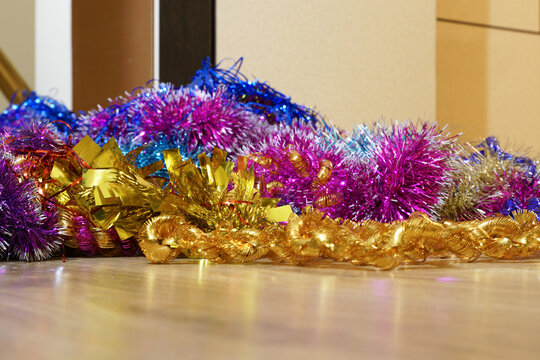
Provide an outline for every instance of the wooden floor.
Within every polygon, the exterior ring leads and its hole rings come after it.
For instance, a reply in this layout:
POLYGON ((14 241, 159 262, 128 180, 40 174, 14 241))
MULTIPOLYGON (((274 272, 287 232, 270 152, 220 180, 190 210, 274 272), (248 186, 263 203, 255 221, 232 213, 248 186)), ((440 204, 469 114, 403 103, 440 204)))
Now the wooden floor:
POLYGON ((377 359, 540 359, 540 258, 518 262, 494 262, 485 259, 475 263, 464 263, 442 260, 430 265, 404 267, 390 272, 322 263, 311 267, 280 266, 263 263, 252 265, 215 265, 203 261, 182 259, 167 265, 152 265, 141 258, 122 258, 68 259, 65 264, 58 260, 34 263, 0 262, 0 359, 193 359, 377 359))

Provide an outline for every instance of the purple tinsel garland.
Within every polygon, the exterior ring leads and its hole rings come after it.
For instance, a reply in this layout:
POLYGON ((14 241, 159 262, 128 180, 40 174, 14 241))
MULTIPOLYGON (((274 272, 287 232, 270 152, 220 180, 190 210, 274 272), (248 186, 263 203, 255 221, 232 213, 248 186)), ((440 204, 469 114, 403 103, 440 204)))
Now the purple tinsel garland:
POLYGON ((368 174, 357 174, 356 184, 367 181, 374 186, 362 186, 356 189, 352 197, 358 199, 354 210, 353 220, 371 219, 383 222, 391 222, 405 219, 414 212, 422 212, 430 214, 433 208, 441 199, 441 190, 449 184, 451 168, 448 160, 454 155, 451 146, 455 139, 446 136, 438 129, 436 124, 427 124, 417 125, 410 122, 402 124, 395 123, 386 129, 379 127, 376 136, 378 140, 374 147, 368 174))
MULTIPOLYGON (((298 127, 291 127, 280 124, 262 130, 260 141, 251 143, 243 149, 245 154, 252 154, 250 163, 255 164, 255 171, 257 176, 264 179, 269 189, 262 195, 281 198, 281 204, 290 204, 296 212, 309 205, 318 209, 333 217, 348 217, 348 212, 346 200, 343 195, 347 188, 351 187, 351 177, 349 173, 360 170, 353 168, 353 162, 347 161, 347 148, 345 142, 329 142, 326 137, 319 134, 310 126, 298 127), (330 177, 324 181, 317 180, 322 167, 328 166, 327 160, 331 163, 330 177), (260 159, 270 159, 271 165, 267 165, 260 159), (299 155, 302 160, 295 160, 295 154, 299 155)), ((359 161, 356 166, 361 166, 359 161)))
POLYGON ((535 198, 540 197, 540 173, 537 173, 532 176, 528 173, 512 169, 505 172, 499 176, 494 184, 487 184, 493 190, 493 196, 491 201, 479 205, 479 209, 483 211, 488 215, 492 215, 498 213, 505 213, 505 204, 510 198, 518 205, 520 209, 526 209, 528 201, 535 198))
POLYGON ((225 95, 223 88, 211 93, 201 90, 186 88, 175 89, 171 84, 160 84, 156 89, 145 89, 137 95, 113 100, 108 108, 99 108, 82 117, 84 125, 80 127, 100 143, 111 137, 115 137, 123 151, 127 152, 144 144, 149 144, 148 148, 142 152, 137 161, 139 165, 143 166, 162 159, 162 151, 177 147, 186 158, 210 152, 217 146, 236 157, 241 145, 256 140, 253 130, 265 125, 257 116, 238 107, 235 102, 225 95))
MULTIPOLYGON (((333 218, 340 217, 357 221, 369 219, 385 222, 404 220, 415 212, 422 212, 436 218, 437 206, 441 204, 450 189, 457 188, 461 180, 455 171, 461 165, 471 166, 464 173, 472 173, 489 157, 498 161, 489 171, 490 181, 479 179, 469 188, 480 189, 483 195, 470 207, 483 216, 523 209, 540 212, 540 174, 536 170, 537 163, 533 159, 504 152, 494 137, 487 138, 470 158, 460 158, 452 144, 455 139, 444 134, 433 124, 395 123, 389 127, 360 125, 350 134, 329 125, 313 110, 293 103, 291 99, 263 82, 249 81, 239 71, 240 61, 228 70, 211 67, 209 63, 205 64, 190 86, 177 88, 169 84, 159 84, 154 88, 142 88, 111 101, 108 107, 101 107, 79 117, 51 98, 29 93, 21 104, 13 104, 0 115, 0 127, 10 133, 1 139, 0 171, 0 256, 31 260, 47 259, 58 247, 55 204, 43 201, 39 194, 40 171, 70 150, 72 136, 75 141, 88 134, 101 145, 114 136, 123 151, 127 152, 143 145, 149 145, 136 160, 141 167, 163 159, 161 151, 176 148, 185 157, 194 157, 218 147, 227 151, 234 158, 238 155, 246 155, 254 166, 257 177, 267 185, 261 195, 281 198, 281 205, 290 204, 297 213, 307 206, 312 206, 333 218)), ((97 229, 83 216, 73 216, 72 229, 79 248, 86 255, 104 254, 109 251, 100 248, 98 236, 102 235, 115 245, 115 251, 130 254, 136 253, 136 245, 129 240, 121 241, 114 231, 97 229)), ((164 170, 158 175, 167 176, 164 170)))
POLYGON ((0 157, 0 214, 0 256, 6 258, 14 258, 27 261, 42 260, 49 258, 58 250, 60 244, 56 227, 56 217, 53 211, 42 208, 37 188, 31 179, 20 181, 12 170, 7 159, 0 157))

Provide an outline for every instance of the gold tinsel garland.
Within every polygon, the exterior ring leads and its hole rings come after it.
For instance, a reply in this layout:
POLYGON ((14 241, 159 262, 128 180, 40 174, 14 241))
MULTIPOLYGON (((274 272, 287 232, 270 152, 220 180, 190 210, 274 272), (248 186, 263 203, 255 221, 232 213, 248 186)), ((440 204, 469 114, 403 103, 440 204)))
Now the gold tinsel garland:
POLYGON ((163 214, 153 218, 144 225, 139 233, 138 240, 142 251, 151 262, 158 263, 168 262, 181 254, 191 257, 207 259, 219 263, 245 263, 267 258, 276 262, 299 265, 308 263, 321 258, 361 265, 370 265, 383 269, 392 269, 406 262, 417 262, 426 260, 430 256, 456 256, 463 260, 474 261, 482 254, 499 259, 518 259, 536 254, 540 248, 540 227, 535 214, 531 212, 515 212, 512 217, 492 217, 479 221, 455 222, 451 221, 437 222, 430 220, 426 214, 419 213, 402 222, 384 223, 369 220, 357 223, 341 219, 332 219, 308 206, 300 217, 287 209, 273 208, 275 218, 269 219, 260 212, 262 201, 257 196, 252 170, 248 173, 244 158, 240 157, 237 172, 232 172, 232 163, 225 163, 225 154, 216 149, 212 161, 204 155, 200 157, 201 171, 189 161, 183 162, 179 154, 166 153, 166 161, 172 184, 185 208, 180 205, 175 213, 163 214), (234 190, 226 192, 230 178, 235 185, 234 190), (199 214, 190 209, 197 206, 206 211, 199 214), (288 220, 286 225, 270 221, 279 219, 288 220), (232 211, 223 216, 223 208, 232 211), (218 171, 225 168, 229 169, 226 177, 224 171, 218 171))
POLYGON ((482 254, 498 259, 515 260, 536 254, 540 248, 540 227, 535 214, 527 211, 514 213, 513 217, 493 217, 478 221, 436 223, 423 214, 415 214, 405 221, 386 224, 368 220, 358 223, 325 217, 322 213, 307 208, 300 217, 292 213, 287 225, 274 224, 263 228, 253 227, 238 229, 225 227, 206 232, 187 222, 182 215, 162 215, 155 217, 145 224, 139 234, 139 244, 146 257, 153 263, 165 263, 183 253, 187 256, 205 259, 220 263, 245 263, 267 258, 280 263, 299 265, 306 264, 320 258, 360 265, 370 265, 383 269, 391 269, 408 262, 421 262, 432 256, 455 256, 466 261, 474 261, 482 254))
MULTIPOLYGON (((276 207, 279 200, 261 197, 259 188, 264 181, 255 181, 253 169, 248 169, 246 158, 239 157, 237 165, 226 161, 226 153, 216 148, 211 158, 200 154, 198 167, 191 159, 183 160, 178 150, 170 150, 163 153, 170 181, 149 176, 164 165, 158 162, 140 170, 134 164, 134 159, 142 148, 123 156, 113 139, 102 148, 86 137, 73 150, 77 157, 57 160, 52 168, 50 177, 56 185, 44 189, 46 194, 57 201, 64 214, 84 214, 102 233, 113 227, 121 239, 136 237, 142 251, 152 263, 165 263, 183 254, 189 257, 205 259, 220 263, 244 263, 266 258, 279 263, 302 265, 322 258, 359 265, 370 265, 382 269, 391 269, 408 262, 421 262, 432 256, 455 256, 466 261, 473 261, 483 254, 498 259, 518 259, 537 254, 540 249, 540 225, 534 213, 525 211, 514 212, 511 217, 491 217, 481 220, 435 222, 425 214, 418 213, 401 222, 383 223, 369 220, 356 223, 348 220, 330 218, 308 206, 301 215, 294 214, 289 206, 276 207)), ((66 216, 60 216, 64 231, 66 245, 76 246, 77 234, 71 231, 66 216)), ((322 176, 312 181, 325 181, 322 176)))

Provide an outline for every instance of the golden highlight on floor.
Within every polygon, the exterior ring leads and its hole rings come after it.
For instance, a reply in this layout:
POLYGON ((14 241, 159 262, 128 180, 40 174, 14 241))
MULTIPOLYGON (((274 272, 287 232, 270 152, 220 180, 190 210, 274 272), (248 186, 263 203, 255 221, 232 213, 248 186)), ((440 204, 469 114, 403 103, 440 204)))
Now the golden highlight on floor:
POLYGON ((246 265, 218 265, 196 260, 180 259, 168 265, 152 265, 143 257, 133 258, 80 258, 29 263, 4 261, 0 266, 0 359, 246 359, 358 359, 362 358, 459 359, 540 358, 540 258, 514 262, 483 260, 473 263, 442 260, 419 266, 404 266, 392 272, 322 263, 307 267, 282 266, 265 263, 246 265))

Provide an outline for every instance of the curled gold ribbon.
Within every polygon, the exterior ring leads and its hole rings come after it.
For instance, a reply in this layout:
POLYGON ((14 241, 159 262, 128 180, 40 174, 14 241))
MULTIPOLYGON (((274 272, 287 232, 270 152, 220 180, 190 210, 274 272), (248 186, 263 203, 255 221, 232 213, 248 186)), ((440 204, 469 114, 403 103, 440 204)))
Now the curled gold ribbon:
POLYGON ((454 255, 465 261, 474 261, 482 254, 497 259, 518 259, 534 255, 540 250, 540 225, 534 213, 525 211, 512 213, 513 217, 492 217, 479 221, 453 222, 434 222, 423 214, 416 214, 404 221, 386 224, 369 220, 357 223, 345 220, 327 218, 321 213, 307 208, 301 216, 292 214, 287 225, 274 224, 261 228, 250 227, 239 229, 225 227, 206 232, 187 222, 182 216, 160 215, 147 222, 141 230, 138 237, 139 244, 144 254, 153 263, 164 263, 170 261, 182 253, 189 257, 205 259, 220 263, 245 263, 267 258, 277 262, 297 265, 306 264, 317 259, 328 259, 340 262, 349 262, 355 265, 370 265, 382 269, 392 269, 404 263, 425 261, 429 256, 447 256, 454 255))
MULTIPOLYGON (((338 205, 344 200, 342 194, 324 189, 323 186, 326 185, 333 175, 334 165, 329 159, 321 159, 318 164, 318 167, 310 165, 309 159, 296 150, 293 145, 287 145, 283 150, 285 155, 286 163, 291 166, 298 177, 311 181, 310 189, 314 197, 312 206, 318 209, 322 209, 338 205)), ((250 160, 267 170, 272 174, 277 174, 285 169, 283 167, 284 163, 277 160, 276 158, 258 153, 252 153, 247 156, 250 160)), ((272 196, 276 196, 283 195, 287 190, 285 185, 281 182, 276 180, 265 183, 265 179, 261 177, 257 180, 262 184, 266 193, 272 196)))
POLYGON ((81 240, 88 239, 94 242, 100 254, 108 255, 120 253, 121 247, 125 247, 128 241, 137 233, 144 223, 154 215, 154 211, 163 203, 166 193, 149 175, 164 166, 160 161, 140 169, 135 166, 135 158, 145 147, 137 148, 124 156, 114 139, 110 139, 103 147, 98 146, 91 138, 85 137, 66 155, 49 164, 50 169, 47 173, 47 187, 44 187, 44 196, 57 205, 59 214, 58 219, 58 227, 63 244, 68 247, 77 248, 81 246, 81 240), (77 217, 85 218, 84 237, 74 220, 77 217), (124 244, 113 241, 108 231, 112 231, 124 244))
MULTIPOLYGON (((206 259, 220 263, 244 263, 266 258, 276 262, 299 265, 322 259, 372 266, 382 269, 391 269, 408 262, 421 262, 432 256, 455 256, 466 261, 473 261, 483 254, 498 259, 518 259, 537 254, 540 248, 540 223, 533 212, 519 211, 508 217, 490 217, 482 220, 434 222, 424 214, 415 214, 403 222, 381 223, 370 220, 359 222, 330 218, 308 206, 300 216, 291 213, 290 207, 276 207, 279 200, 263 197, 253 170, 247 167, 247 160, 240 156, 236 172, 233 163, 226 161, 226 153, 216 148, 211 158, 204 154, 199 157, 200 169, 190 160, 183 160, 178 150, 164 151, 164 158, 170 181, 165 188, 149 175, 161 167, 159 163, 140 169, 133 164, 142 147, 124 156, 113 138, 101 148, 89 138, 85 138, 62 157, 51 154, 40 176, 44 196, 59 207, 59 228, 64 244, 73 247, 79 246, 80 229, 73 217, 84 217, 88 223, 86 235, 94 240, 101 253, 117 253, 120 245, 114 242, 108 231, 113 228, 115 236, 122 241, 130 240, 135 234, 143 252, 151 262, 164 263, 172 260, 182 253, 189 257, 206 259), (286 225, 279 223, 288 220, 286 225)), ((317 174, 312 179, 312 187, 318 189, 326 183, 332 174, 333 166, 329 160, 321 160, 317 174)), ((309 164, 293 149, 287 149, 288 159, 300 177, 310 177, 309 164)), ((340 194, 320 193, 313 206, 323 208, 341 201, 340 194)), ((275 167, 275 162, 261 158, 270 167, 275 167)), ((268 183, 276 188, 284 185, 268 183)))

